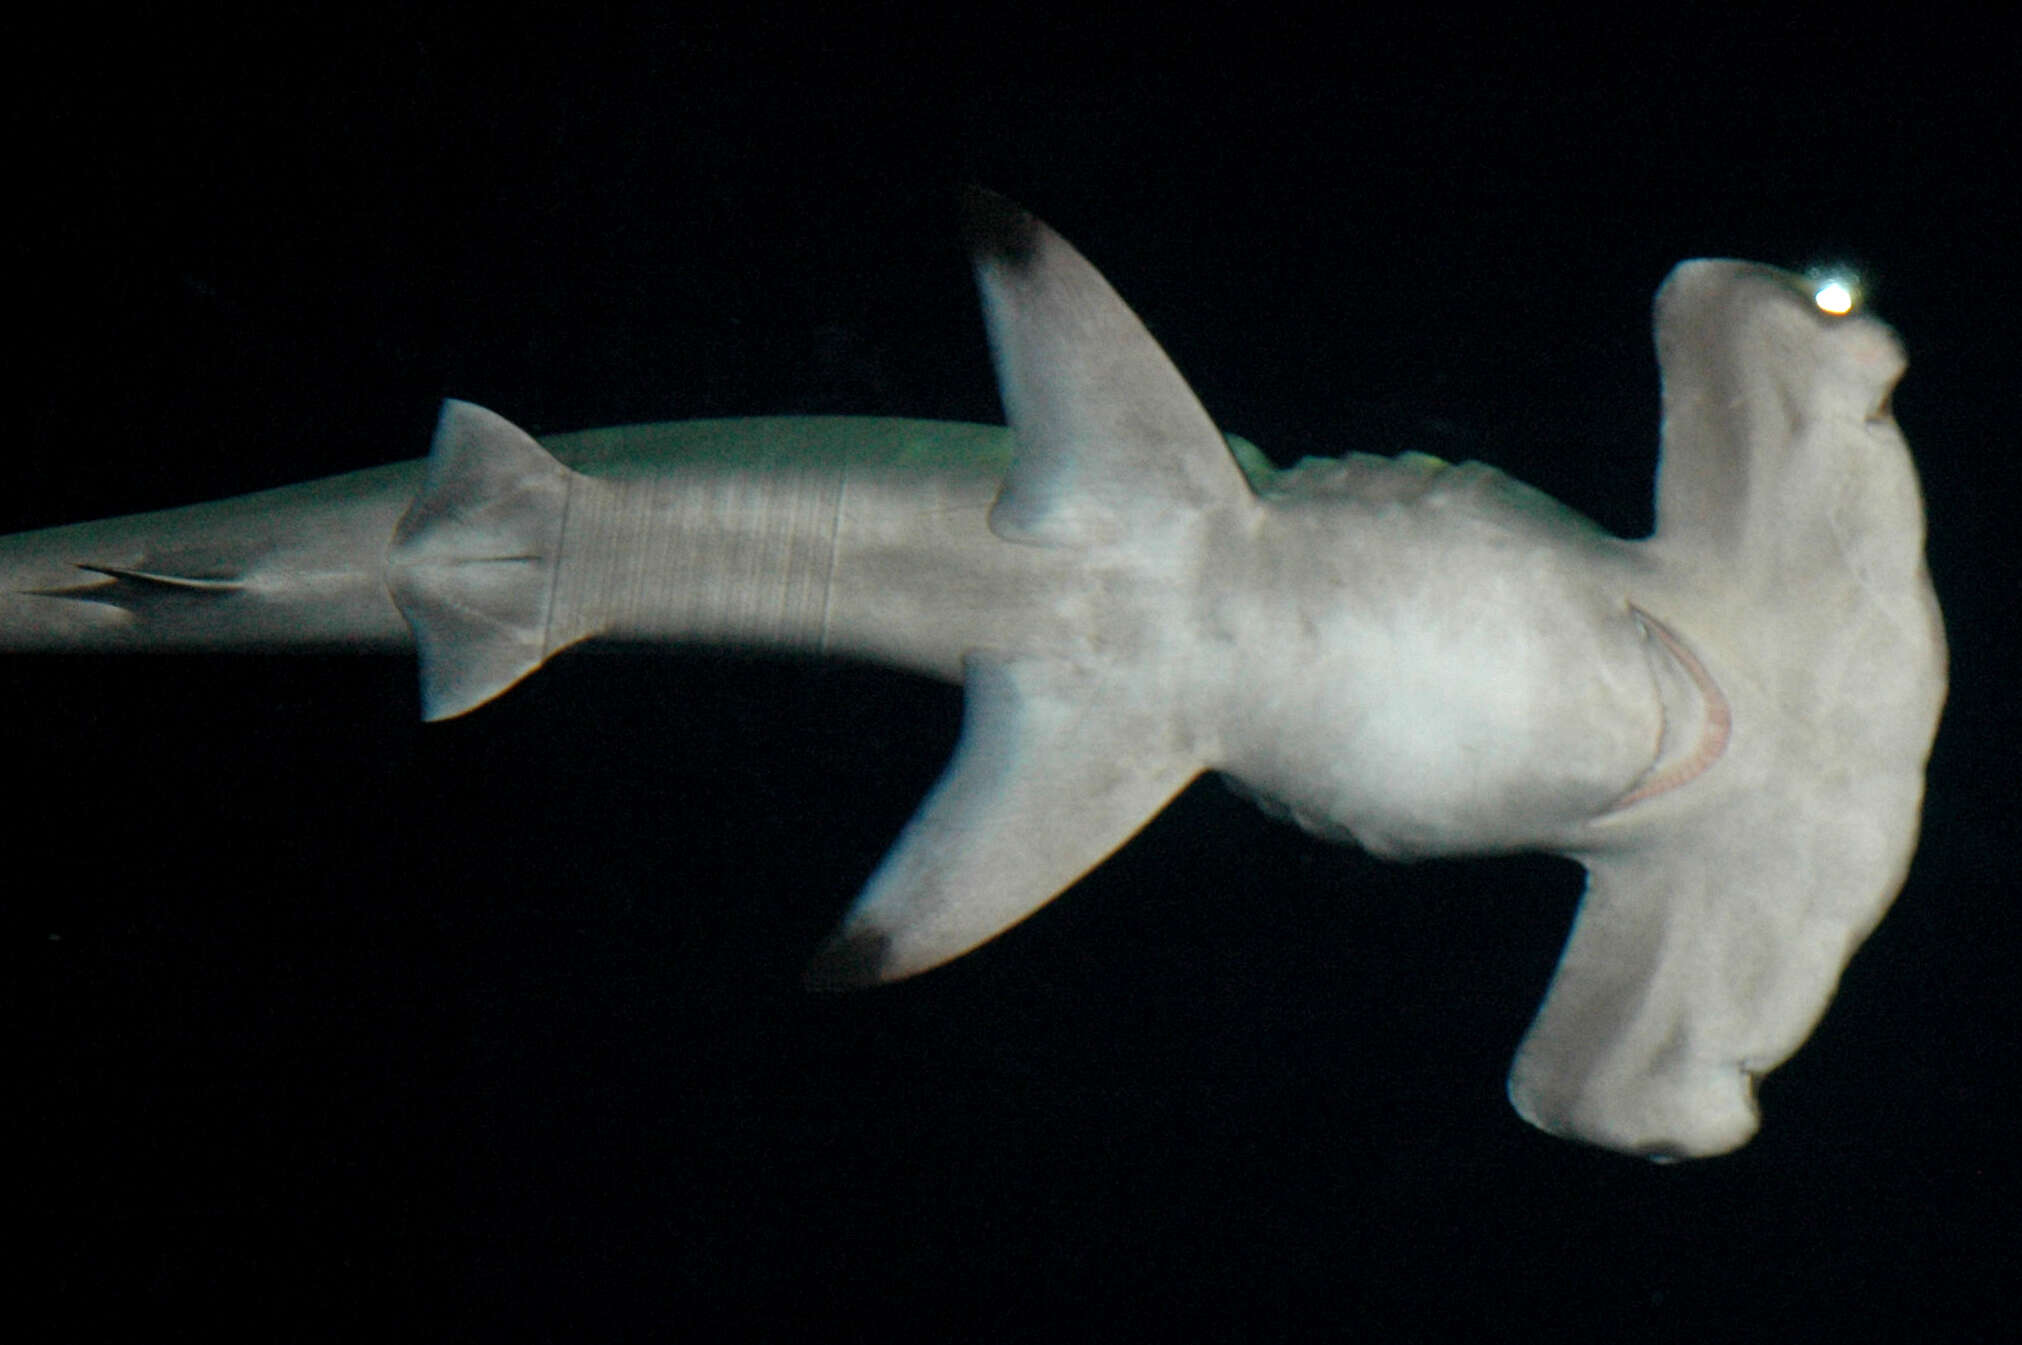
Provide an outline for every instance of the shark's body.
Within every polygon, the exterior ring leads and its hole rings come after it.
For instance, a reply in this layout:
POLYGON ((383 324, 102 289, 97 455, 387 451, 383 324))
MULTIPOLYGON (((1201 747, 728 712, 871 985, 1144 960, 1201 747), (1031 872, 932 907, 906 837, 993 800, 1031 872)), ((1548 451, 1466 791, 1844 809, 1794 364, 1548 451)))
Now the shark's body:
POLYGON ((448 402, 430 458, 220 503, 0 539, 0 644, 12 648, 418 646, 430 719, 481 705, 570 643, 596 638, 719 642, 867 658, 966 684, 968 715, 954 760, 815 967, 822 984, 891 980, 960 955, 1071 886, 1203 770, 1216 769, 1301 826, 1395 857, 1547 850, 1580 858, 1593 879, 1565 959, 1510 1078, 1515 1105, 1543 1128, 1629 1151, 1671 1156, 1722 1152, 1755 1130, 1754 1082, 1807 1036, 1849 955, 1899 889, 1915 840, 1923 771, 1944 689, 1942 630, 1922 561, 1922 512, 1912 467, 1885 405, 1903 362, 1892 333, 1871 318, 1825 316, 1785 274, 1730 261, 1686 263, 1658 298, 1667 419, 1656 536, 1626 543, 1487 466, 1353 455, 1274 473, 1248 446, 1226 442, 1149 335, 1081 257, 1042 225, 991 197, 978 208, 978 267, 1011 429, 904 420, 782 419, 635 426, 534 441, 489 411, 448 402))

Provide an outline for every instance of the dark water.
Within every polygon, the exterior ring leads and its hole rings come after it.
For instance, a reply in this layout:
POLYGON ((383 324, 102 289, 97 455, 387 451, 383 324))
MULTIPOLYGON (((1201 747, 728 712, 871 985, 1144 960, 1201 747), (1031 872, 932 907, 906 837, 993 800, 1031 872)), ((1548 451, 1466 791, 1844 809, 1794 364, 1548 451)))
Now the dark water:
POLYGON ((1536 1136, 1503 1103, 1502 1073, 1550 972, 1580 888, 1573 865, 1537 859, 1395 868, 1305 839, 1204 782, 1108 865, 1010 937, 914 985, 846 998, 805 996, 798 970, 939 769, 960 719, 957 691, 872 671, 675 653, 571 654, 480 715, 423 731, 407 664, 385 659, 16 660, 8 665, 11 900, 29 971, 19 1218, 44 1253, 35 1280, 68 1322, 133 1311, 169 1335, 236 1321, 274 1339, 424 1336, 866 1335, 923 1314, 945 1338, 1092 1335, 1110 1314, 1229 1335, 1506 1333, 1533 1324, 1597 1338, 1675 1338, 1709 1329, 1876 1332, 1908 1310, 1965 1339, 1991 1319, 2014 1255, 2015 921, 2010 865, 2016 553, 2010 534, 2014 123, 1984 52, 1949 63, 1776 29, 1567 47, 1541 34, 1375 31, 1314 67, 1310 39, 1265 51, 1067 55, 1028 34, 692 31, 608 24, 478 33, 412 16, 327 30, 84 32, 38 53, 17 89, 11 463, 0 505, 8 529, 168 505, 420 454, 441 394, 487 403, 538 432, 683 416, 832 411, 994 419, 994 393, 956 231, 955 188, 979 180, 1023 201, 1074 239, 1154 328, 1220 422, 1276 455, 1415 449, 1491 461, 1627 534, 1647 530, 1657 411, 1646 305, 1669 264, 1688 255, 1865 262, 1913 360, 1895 407, 1923 469, 1956 679, 1916 868, 1813 1041, 1765 1086, 1763 1134, 1733 1158, 1661 1169, 1536 1136))

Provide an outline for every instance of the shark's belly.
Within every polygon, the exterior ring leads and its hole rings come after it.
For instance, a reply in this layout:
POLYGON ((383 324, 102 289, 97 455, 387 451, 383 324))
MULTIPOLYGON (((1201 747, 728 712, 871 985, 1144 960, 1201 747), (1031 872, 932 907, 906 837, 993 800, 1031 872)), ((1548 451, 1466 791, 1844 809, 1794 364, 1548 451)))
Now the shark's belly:
POLYGON ((1650 768, 1663 736, 1663 715, 1644 635, 1604 547, 1545 533, 1498 509, 1462 508, 1430 491, 1425 505, 1365 518, 1349 540, 1297 531, 1269 562, 1284 598, 1272 617, 1245 632, 1231 658, 1221 768, 1267 807, 1320 834, 1353 841, 1386 858, 1491 853, 1546 846, 1617 803, 1650 768))

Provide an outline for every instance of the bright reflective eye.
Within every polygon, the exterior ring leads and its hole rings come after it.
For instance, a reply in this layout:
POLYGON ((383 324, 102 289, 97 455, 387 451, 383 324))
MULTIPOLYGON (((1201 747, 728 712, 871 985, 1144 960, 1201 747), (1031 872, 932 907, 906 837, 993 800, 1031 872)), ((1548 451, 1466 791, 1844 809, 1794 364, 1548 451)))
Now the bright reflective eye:
POLYGON ((1863 290, 1861 278, 1857 273, 1843 267, 1834 268, 1814 267, 1806 272, 1806 278, 1810 285, 1813 302, 1820 311, 1835 316, 1845 315, 1860 307, 1863 301, 1863 290))
POLYGON ((1815 303, 1823 312, 1840 316, 1852 310, 1855 302, 1853 291, 1844 281, 1828 280, 1819 286, 1813 296, 1815 303))

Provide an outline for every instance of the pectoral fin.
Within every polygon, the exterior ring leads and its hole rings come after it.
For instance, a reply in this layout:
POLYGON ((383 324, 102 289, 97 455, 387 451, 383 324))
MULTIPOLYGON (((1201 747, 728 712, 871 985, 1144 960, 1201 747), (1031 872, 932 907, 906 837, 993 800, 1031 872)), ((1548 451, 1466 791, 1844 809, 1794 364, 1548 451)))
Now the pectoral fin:
POLYGON ((1200 771, 1202 765, 1124 685, 1064 664, 972 658, 967 672, 965 726, 951 762, 809 972, 809 984, 833 989, 894 980, 928 969, 968 951, 1031 914, 1128 840, 1200 771))
POLYGON ((989 519, 994 532, 1009 541, 1052 546, 1097 546, 1129 541, 1141 544, 1171 518, 1195 521, 1251 503, 1244 470, 1179 371, 1142 323, 1090 263, 1053 230, 1003 198, 979 189, 969 194, 969 229, 980 293, 1006 415, 1017 436, 1017 454, 989 519))

